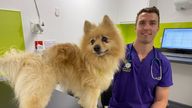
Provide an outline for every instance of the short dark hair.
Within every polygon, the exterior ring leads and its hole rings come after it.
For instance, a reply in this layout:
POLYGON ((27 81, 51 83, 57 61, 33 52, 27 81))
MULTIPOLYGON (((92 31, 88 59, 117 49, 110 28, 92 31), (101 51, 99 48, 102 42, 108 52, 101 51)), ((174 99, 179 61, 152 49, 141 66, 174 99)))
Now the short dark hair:
POLYGON ((157 7, 153 6, 154 7, 149 7, 141 9, 137 14, 136 20, 136 24, 137 24, 138 18, 140 14, 145 12, 148 13, 153 13, 157 14, 158 18, 158 23, 160 23, 160 18, 159 9, 157 7))

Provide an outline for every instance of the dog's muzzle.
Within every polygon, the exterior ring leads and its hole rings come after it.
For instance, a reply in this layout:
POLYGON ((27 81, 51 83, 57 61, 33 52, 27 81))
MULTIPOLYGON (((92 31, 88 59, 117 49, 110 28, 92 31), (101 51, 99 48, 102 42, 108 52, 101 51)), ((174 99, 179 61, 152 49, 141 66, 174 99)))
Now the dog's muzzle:
POLYGON ((99 46, 101 45, 96 45, 92 48, 94 49, 94 54, 95 52, 98 56, 102 56, 109 50, 105 50, 103 51, 101 47, 99 46))
POLYGON ((95 45, 94 48, 94 50, 97 54, 101 53, 101 47, 99 45, 95 45))

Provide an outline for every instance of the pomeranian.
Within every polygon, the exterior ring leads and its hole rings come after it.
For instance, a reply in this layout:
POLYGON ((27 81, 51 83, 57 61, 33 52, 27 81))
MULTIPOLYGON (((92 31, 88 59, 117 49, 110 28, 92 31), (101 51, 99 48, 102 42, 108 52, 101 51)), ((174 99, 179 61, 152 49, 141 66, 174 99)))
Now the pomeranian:
POLYGON ((107 15, 105 15, 102 22, 98 25, 93 24, 88 21, 85 21, 84 26, 84 35, 80 46, 73 44, 69 43, 57 44, 43 51, 41 55, 36 53, 24 52, 20 52, 16 50, 12 50, 0 58, 0 72, 4 72, 6 77, 14 89, 16 97, 19 101, 19 108, 45 108, 49 100, 53 90, 58 83, 65 88, 64 89, 71 91, 75 96, 79 98, 78 103, 84 108, 97 108, 97 102, 101 92, 107 89, 109 86, 114 74, 118 68, 120 60, 124 58, 125 50, 124 42, 116 27, 107 15))

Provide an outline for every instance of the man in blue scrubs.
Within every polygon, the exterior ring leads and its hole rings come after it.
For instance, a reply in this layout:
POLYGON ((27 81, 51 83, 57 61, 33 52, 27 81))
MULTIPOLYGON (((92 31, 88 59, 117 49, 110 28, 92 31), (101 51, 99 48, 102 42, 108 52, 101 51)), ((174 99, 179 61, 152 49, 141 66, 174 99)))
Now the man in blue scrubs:
POLYGON ((136 19, 136 34, 137 36, 135 42, 132 44, 127 45, 126 55, 126 59, 122 62, 121 67, 114 77, 112 88, 112 96, 109 103, 109 108, 166 108, 168 102, 169 86, 173 85, 172 78, 172 72, 169 60, 156 49, 153 46, 154 42, 154 38, 159 29, 159 21, 160 23, 159 10, 155 7, 149 7, 143 9, 138 12, 136 19))

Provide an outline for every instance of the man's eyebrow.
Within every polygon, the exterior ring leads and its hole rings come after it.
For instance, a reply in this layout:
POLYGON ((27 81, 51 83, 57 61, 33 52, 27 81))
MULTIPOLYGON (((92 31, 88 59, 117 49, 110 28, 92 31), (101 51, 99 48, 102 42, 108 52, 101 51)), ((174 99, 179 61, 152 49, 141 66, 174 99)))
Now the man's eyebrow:
POLYGON ((143 20, 139 20, 139 22, 145 22, 145 20, 141 19, 143 20))
POLYGON ((159 22, 156 20, 150 20, 150 22, 159 22))

